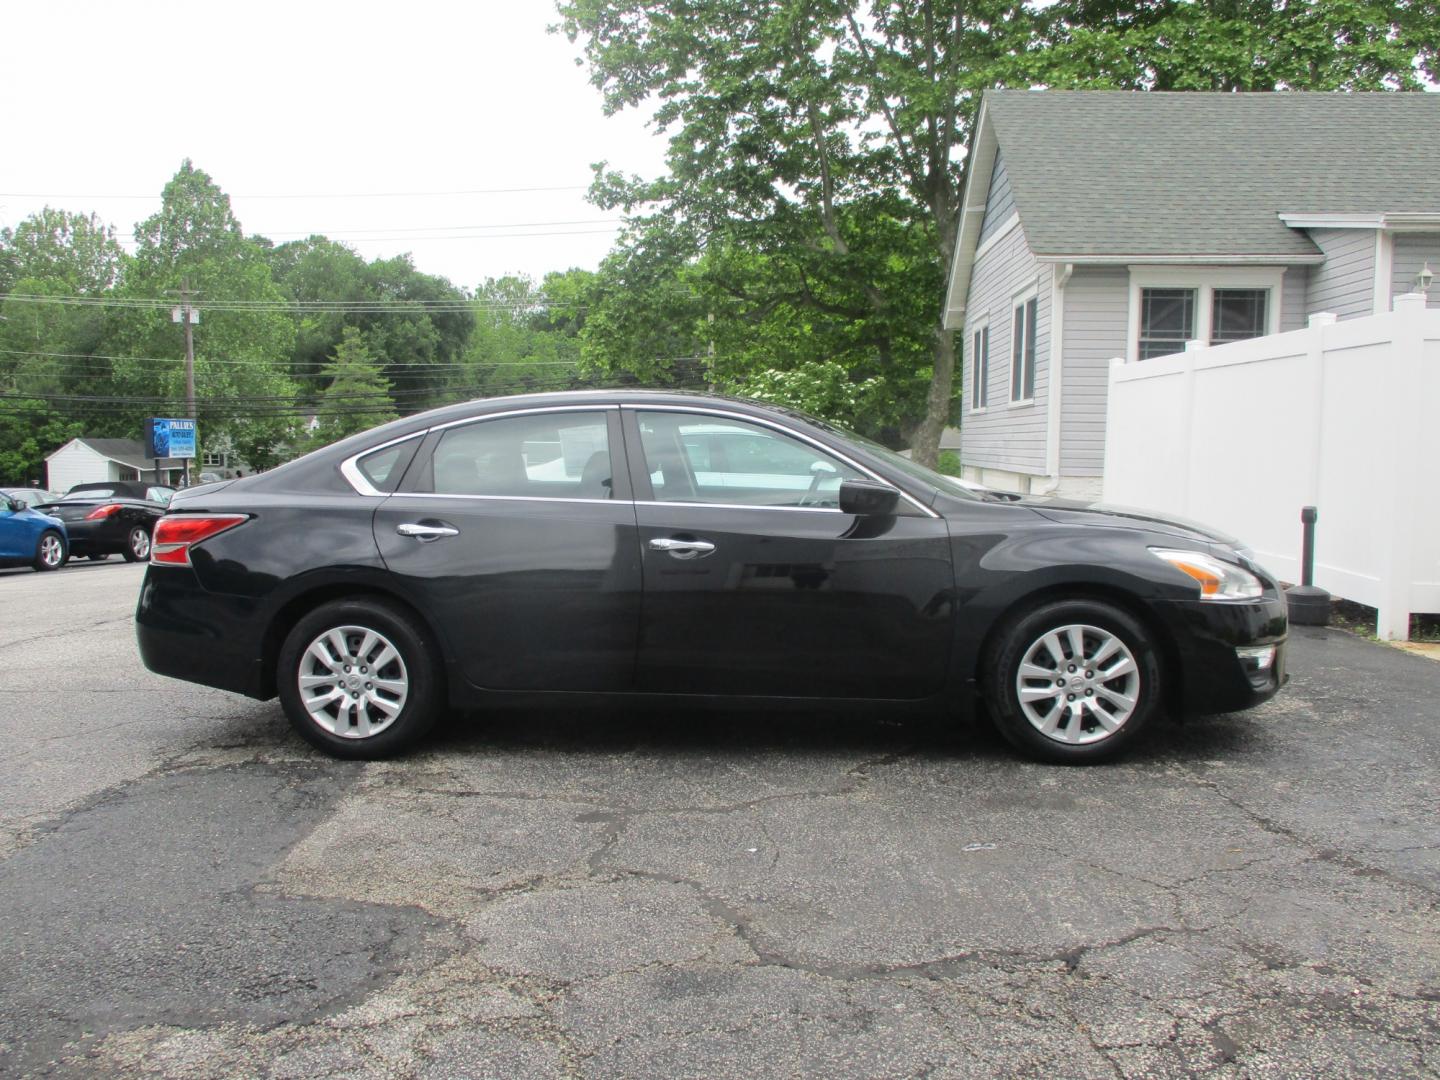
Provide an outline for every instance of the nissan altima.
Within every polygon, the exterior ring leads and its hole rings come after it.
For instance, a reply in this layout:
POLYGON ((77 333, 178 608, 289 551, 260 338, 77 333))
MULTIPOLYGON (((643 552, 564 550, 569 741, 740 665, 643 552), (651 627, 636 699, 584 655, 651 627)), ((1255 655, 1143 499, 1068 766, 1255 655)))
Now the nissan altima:
POLYGON ((1160 716, 1239 710, 1269 699, 1285 681, 1286 606, 1276 582, 1237 541, 1204 528, 1141 513, 980 493, 860 437, 782 408, 720 397, 612 390, 481 400, 407 418, 346 439, 269 472, 179 492, 156 527, 135 621, 143 662, 159 673, 279 702, 300 735, 341 757, 382 758, 415 743, 446 708, 646 698, 763 708, 786 704, 985 712, 1022 753, 1057 762, 1100 762, 1126 749, 1160 716))

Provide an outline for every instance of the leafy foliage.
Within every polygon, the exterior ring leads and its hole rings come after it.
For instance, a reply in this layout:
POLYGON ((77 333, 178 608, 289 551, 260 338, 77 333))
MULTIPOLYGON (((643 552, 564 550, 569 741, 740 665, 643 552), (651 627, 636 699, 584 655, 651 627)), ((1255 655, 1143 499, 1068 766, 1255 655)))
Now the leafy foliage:
POLYGON ((390 398, 391 384, 382 373, 382 366, 371 353, 360 330, 354 327, 344 327, 341 341, 323 369, 329 381, 317 410, 318 426, 315 432, 315 443, 324 445, 379 424, 395 419, 398 415, 390 398))

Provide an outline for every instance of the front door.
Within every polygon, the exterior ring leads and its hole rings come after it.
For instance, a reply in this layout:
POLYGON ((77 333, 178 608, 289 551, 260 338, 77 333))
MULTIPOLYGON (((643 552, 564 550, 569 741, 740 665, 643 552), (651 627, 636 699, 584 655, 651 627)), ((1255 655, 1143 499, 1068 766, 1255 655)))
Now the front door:
POLYGON ((858 518, 838 510, 839 483, 866 475, 831 452, 763 422, 722 411, 626 407, 624 412, 632 459, 643 453, 643 465, 631 473, 637 489, 638 542, 645 573, 637 688, 682 693, 914 699, 937 693, 944 683, 953 635, 953 579, 946 523, 906 504, 891 518, 858 518))
POLYGON ((428 435, 399 490, 379 506, 374 521, 376 541, 389 568, 403 579, 409 597, 435 619, 469 683, 485 689, 603 691, 630 689, 635 658, 641 582, 634 509, 625 472, 617 409, 542 409, 449 425, 428 435))

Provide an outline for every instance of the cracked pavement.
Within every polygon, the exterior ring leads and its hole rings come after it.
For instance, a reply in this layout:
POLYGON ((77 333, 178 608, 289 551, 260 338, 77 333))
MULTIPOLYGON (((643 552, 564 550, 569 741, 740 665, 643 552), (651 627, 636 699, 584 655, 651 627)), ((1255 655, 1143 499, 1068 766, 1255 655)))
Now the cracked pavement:
POLYGON ((129 617, 143 570, 114 562, 76 565, 56 574, 0 573, 0 650, 9 705, 0 723, 0 1075, 162 1077, 1182 1077, 1411 1076, 1440 1074, 1440 665, 1335 631, 1295 629, 1288 691, 1254 712, 1160 728, 1124 763, 1074 770, 1022 762, 982 725, 826 715, 521 712, 452 720, 419 753, 391 763, 342 763, 318 756, 290 732, 277 707, 151 676, 136 657, 129 617))

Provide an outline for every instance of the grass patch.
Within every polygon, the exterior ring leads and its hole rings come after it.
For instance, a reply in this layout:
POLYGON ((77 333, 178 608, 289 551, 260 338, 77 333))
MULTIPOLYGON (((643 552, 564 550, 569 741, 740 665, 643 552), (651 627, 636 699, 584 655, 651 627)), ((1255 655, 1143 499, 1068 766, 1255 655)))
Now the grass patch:
MULTIPOLYGON (((1377 640, 1376 627, 1377 611, 1374 607, 1335 597, 1331 605, 1330 626, 1373 640, 1377 640)), ((1409 639, 1414 642, 1440 642, 1440 614, 1418 614, 1411 614, 1409 639)))

